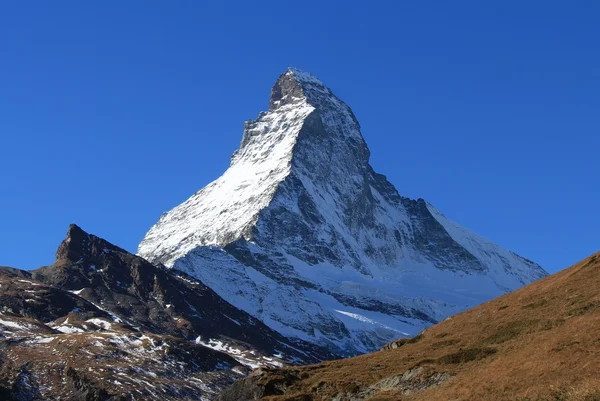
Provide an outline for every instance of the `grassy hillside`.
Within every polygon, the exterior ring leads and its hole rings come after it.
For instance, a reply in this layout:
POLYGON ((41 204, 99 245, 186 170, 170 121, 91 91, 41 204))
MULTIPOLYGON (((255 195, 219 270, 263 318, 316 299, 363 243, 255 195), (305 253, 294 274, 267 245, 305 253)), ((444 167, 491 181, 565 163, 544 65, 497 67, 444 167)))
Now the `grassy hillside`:
POLYGON ((291 369, 274 369, 258 371, 223 394, 221 400, 260 398, 273 401, 346 400, 416 400, 439 401, 458 400, 589 401, 600 400, 600 252, 571 267, 518 290, 448 319, 428 329, 416 338, 395 341, 381 351, 357 357, 291 369))

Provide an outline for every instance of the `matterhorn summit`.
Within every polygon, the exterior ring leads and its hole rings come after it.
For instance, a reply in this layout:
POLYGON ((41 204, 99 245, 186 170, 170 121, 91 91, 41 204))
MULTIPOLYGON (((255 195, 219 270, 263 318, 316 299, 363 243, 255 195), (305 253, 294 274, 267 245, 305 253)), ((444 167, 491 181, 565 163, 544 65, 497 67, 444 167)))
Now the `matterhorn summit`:
POLYGON ((179 269, 197 278, 233 305, 247 312, 282 334, 323 345, 342 356, 373 350, 390 340, 417 333, 425 327, 458 312, 534 281, 547 274, 540 266, 482 238, 450 220, 426 201, 403 198, 391 183, 369 165, 370 152, 362 136, 359 123, 349 107, 318 79, 309 73, 290 68, 279 77, 271 91, 269 111, 259 113, 257 120, 246 122, 240 148, 233 153, 230 166, 222 176, 161 217, 139 245, 138 254, 154 263, 179 269))

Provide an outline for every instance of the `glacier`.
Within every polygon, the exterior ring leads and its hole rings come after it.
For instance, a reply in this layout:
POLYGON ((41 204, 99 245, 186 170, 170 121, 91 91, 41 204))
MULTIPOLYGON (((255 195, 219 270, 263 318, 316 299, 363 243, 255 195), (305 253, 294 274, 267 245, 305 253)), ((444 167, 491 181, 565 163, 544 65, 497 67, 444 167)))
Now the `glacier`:
POLYGON ((232 154, 230 166, 222 176, 161 217, 139 244, 138 254, 154 263, 181 270, 197 278, 230 303, 254 316, 285 336, 299 338, 328 348, 339 355, 352 355, 373 350, 395 338, 415 335, 424 328, 449 316, 537 280, 547 274, 540 266, 477 235, 449 219, 423 199, 414 200, 401 196, 385 176, 375 172, 369 164, 370 152, 353 111, 313 74, 290 68, 279 77, 271 91, 269 110, 246 122, 240 148, 232 154))

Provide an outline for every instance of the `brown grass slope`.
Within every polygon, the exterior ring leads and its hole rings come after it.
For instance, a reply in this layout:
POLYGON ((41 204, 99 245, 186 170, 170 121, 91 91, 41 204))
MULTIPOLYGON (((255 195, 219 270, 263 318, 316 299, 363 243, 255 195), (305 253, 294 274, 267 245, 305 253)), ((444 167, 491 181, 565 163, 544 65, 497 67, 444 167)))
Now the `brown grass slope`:
POLYGON ((348 400, 425 400, 429 401, 466 400, 514 400, 589 401, 600 400, 600 252, 570 268, 448 319, 428 329, 414 339, 397 341, 381 351, 353 358, 297 368, 262 370, 237 383, 220 396, 220 400, 264 399, 273 401, 348 400))

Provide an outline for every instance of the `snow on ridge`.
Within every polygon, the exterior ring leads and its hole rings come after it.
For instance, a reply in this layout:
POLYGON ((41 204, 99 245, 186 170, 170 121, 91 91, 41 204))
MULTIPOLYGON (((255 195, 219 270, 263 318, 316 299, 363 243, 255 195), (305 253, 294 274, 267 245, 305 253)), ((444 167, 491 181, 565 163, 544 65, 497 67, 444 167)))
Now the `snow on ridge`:
MULTIPOLYGON (((547 274, 540 266, 468 230, 457 223, 449 219, 432 205, 427 202, 427 208, 434 217, 444 228, 453 239, 479 260, 487 264, 490 269, 490 273, 502 288, 506 284, 506 274, 520 277, 522 284, 527 284, 543 277, 547 274)), ((508 286, 510 289, 510 282, 508 286)))
POLYGON ((291 74, 300 82, 309 83, 313 84, 324 86, 324 85, 317 77, 310 73, 299 69, 297 68, 291 67, 285 72, 291 74))
POLYGON ((229 169, 219 178, 161 217, 145 236, 138 249, 140 256, 184 271, 200 280, 233 305, 249 313, 280 333, 351 353, 373 350, 400 335, 413 335, 432 323, 546 275, 540 267, 472 233, 446 218, 428 203, 402 198, 387 180, 374 172, 369 164, 370 153, 352 111, 313 75, 290 67, 279 79, 293 78, 301 84, 303 97, 294 96, 291 103, 282 102, 246 125, 240 149, 234 153, 229 169))
POLYGON ((181 257, 197 246, 216 245, 223 245, 241 237, 249 231, 256 220, 258 213, 269 204, 279 184, 289 174, 293 152, 297 137, 305 118, 313 111, 313 107, 304 102, 299 105, 281 107, 277 111, 265 114, 248 126, 245 134, 249 139, 249 144, 235 154, 228 170, 219 178, 162 217, 156 225, 152 227, 138 248, 138 255, 151 259, 156 259, 156 255, 168 255, 160 261, 170 268, 176 258, 181 257))
POLYGON ((230 166, 221 177, 206 186, 177 207, 162 215, 160 219, 148 232, 138 247, 138 254, 152 261, 159 261, 170 268, 174 261, 198 246, 216 245, 221 246, 241 238, 250 239, 250 233, 257 222, 258 214, 270 204, 281 182, 287 178, 291 170, 299 134, 308 116, 318 108, 320 118, 331 133, 337 133, 336 141, 343 142, 345 137, 352 138, 366 148, 361 134, 349 108, 311 74, 290 67, 287 72, 303 82, 320 85, 323 89, 316 92, 312 90, 299 102, 284 105, 266 113, 260 113, 257 119, 246 124, 244 135, 244 144, 233 154, 230 166))

